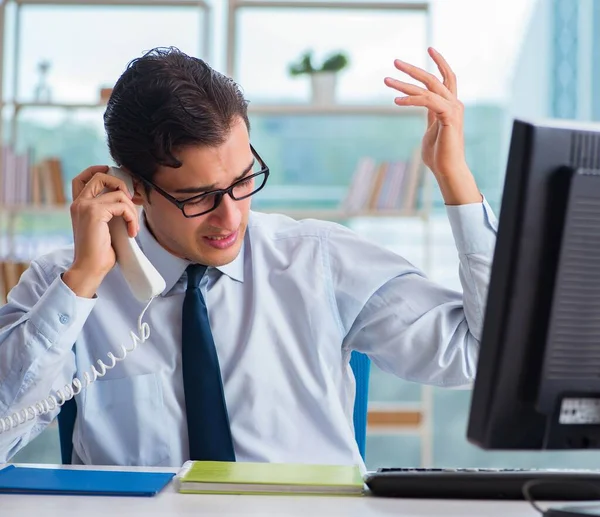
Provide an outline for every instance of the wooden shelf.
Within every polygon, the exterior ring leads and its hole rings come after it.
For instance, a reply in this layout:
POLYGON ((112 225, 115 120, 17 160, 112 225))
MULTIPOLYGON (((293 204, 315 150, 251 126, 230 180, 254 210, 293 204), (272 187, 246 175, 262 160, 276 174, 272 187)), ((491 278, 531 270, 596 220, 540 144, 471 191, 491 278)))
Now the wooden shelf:
POLYGON ((90 109, 105 108, 107 103, 54 103, 32 102, 18 102, 16 103, 5 103, 6 106, 14 106, 15 110, 18 110, 26 108, 48 108, 71 109, 90 109))
MULTIPOLYGON (((248 109, 249 114, 266 115, 384 115, 400 117, 408 117, 423 116, 427 112, 421 107, 401 107, 390 102, 390 104, 357 105, 347 104, 324 105, 300 104, 249 104, 248 109)), ((9 107, 13 106, 17 112, 22 109, 37 108, 80 109, 93 109, 106 108, 106 103, 57 103, 35 102, 4 102, 1 106, 9 107)))
POLYGON ((370 402, 369 405, 367 419, 368 431, 377 434, 396 434, 399 432, 411 432, 418 433, 423 423, 424 415, 424 411, 421 403, 384 403, 370 402))
POLYGON ((313 209, 257 209, 258 212, 283 214, 296 219, 305 219, 309 218, 329 220, 345 220, 359 218, 383 218, 387 217, 394 218, 421 218, 425 219, 427 216, 426 212, 422 211, 377 210, 357 212, 350 212, 334 209, 313 209))
POLYGON ((405 411, 401 410, 392 412, 388 412, 369 410, 368 413, 368 425, 372 428, 407 427, 417 427, 421 425, 422 421, 422 412, 417 410, 409 411, 405 411))
POLYGON ((38 215, 69 214, 70 205, 8 205, 0 207, 0 215, 30 215, 28 214, 38 215))
POLYGON ((387 115, 399 117, 407 117, 424 116, 426 112, 425 108, 402 106, 396 106, 391 100, 389 104, 356 105, 348 104, 320 105, 306 104, 261 104, 253 105, 251 102, 248 107, 249 114, 268 115, 387 115))
POLYGON ((317 2, 295 0, 291 1, 273 0, 231 0, 232 8, 245 8, 250 7, 261 8, 307 8, 318 9, 322 8, 333 9, 368 9, 381 10, 428 11, 429 7, 429 2, 392 2, 370 1, 321 1, 317 2))
POLYGON ((63 5, 80 7, 93 6, 142 6, 155 7, 159 6, 168 7, 198 7, 208 9, 209 7, 206 1, 200 0, 87 0, 83 1, 81 0, 12 0, 15 4, 24 5, 49 5, 54 6, 63 5))
MULTIPOLYGON (((309 209, 264 209, 256 209, 257 212, 282 214, 297 219, 304 219, 309 218, 331 220, 344 220, 356 218, 382 218, 386 217, 395 218, 419 218, 426 219, 428 215, 425 211, 414 211, 416 212, 393 210, 382 210, 358 212, 347 212, 342 210, 330 209, 317 209, 313 210, 309 209)), ((36 215, 69 214, 69 205, 16 205, 12 206, 5 206, 0 208, 0 214, 19 215, 36 215)))

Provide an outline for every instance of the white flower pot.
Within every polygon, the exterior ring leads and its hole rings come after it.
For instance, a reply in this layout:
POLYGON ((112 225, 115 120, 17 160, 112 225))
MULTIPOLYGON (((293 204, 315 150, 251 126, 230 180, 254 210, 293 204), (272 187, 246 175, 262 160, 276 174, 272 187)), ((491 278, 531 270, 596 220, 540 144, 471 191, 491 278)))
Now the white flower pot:
POLYGON ((312 98, 312 103, 316 105, 330 105, 335 103, 335 95, 337 79, 337 72, 318 72, 311 74, 312 98))

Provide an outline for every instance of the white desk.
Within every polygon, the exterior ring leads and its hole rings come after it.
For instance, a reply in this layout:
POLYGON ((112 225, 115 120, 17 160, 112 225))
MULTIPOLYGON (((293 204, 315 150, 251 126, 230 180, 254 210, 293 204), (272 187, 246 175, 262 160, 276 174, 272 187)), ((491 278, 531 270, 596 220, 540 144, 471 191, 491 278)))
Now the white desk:
MULTIPOLYGON (((32 496, 12 494, 0 496, 0 515, 20 517, 91 517, 216 516, 220 517, 243 516, 265 516, 269 515, 307 517, 318 517, 328 515, 342 515, 346 517, 434 517, 535 517, 540 515, 526 502, 500 502, 388 499, 366 496, 362 497, 248 496, 178 494, 171 483, 158 495, 151 497, 54 496, 32 496)), ((176 472, 177 469, 154 468, 142 469, 133 468, 129 470, 166 471, 176 472)), ((112 467, 98 467, 66 466, 62 468, 92 468, 96 469, 112 467)), ((55 465, 22 465, 41 467, 58 467, 55 465)), ((119 471, 126 469, 118 466, 119 471)))

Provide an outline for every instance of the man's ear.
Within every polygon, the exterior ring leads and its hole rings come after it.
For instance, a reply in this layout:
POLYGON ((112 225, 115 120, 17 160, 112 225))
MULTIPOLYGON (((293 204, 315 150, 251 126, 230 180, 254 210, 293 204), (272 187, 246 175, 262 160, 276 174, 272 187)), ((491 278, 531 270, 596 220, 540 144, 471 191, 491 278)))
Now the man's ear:
POLYGON ((145 185, 140 181, 134 178, 133 179, 134 194, 132 198, 132 201, 135 205, 142 206, 146 200, 147 196, 146 197, 145 185))

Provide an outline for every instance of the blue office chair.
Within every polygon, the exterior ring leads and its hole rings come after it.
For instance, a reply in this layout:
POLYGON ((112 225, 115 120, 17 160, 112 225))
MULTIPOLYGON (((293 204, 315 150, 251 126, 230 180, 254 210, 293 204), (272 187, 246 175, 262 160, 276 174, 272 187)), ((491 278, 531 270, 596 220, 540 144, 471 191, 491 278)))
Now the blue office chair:
POLYGON ((353 415, 355 438, 361 455, 364 461, 365 459, 367 420, 368 400, 369 382, 371 361, 367 355, 354 351, 351 354, 350 364, 354 374, 356 382, 356 391, 353 415))
MULTIPOLYGON (((361 455, 364 461, 365 455, 367 416, 368 394, 370 370, 370 359, 364 354, 353 351, 351 355, 350 364, 356 380, 356 393, 353 417, 355 433, 355 437, 361 455)), ((74 399, 69 399, 62 407, 58 417, 59 437, 61 452, 61 460, 63 464, 71 464, 73 447, 72 440, 74 426, 77 413, 77 407, 74 399)))

